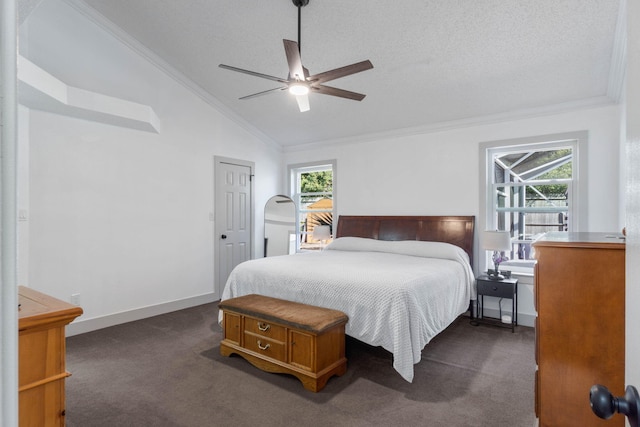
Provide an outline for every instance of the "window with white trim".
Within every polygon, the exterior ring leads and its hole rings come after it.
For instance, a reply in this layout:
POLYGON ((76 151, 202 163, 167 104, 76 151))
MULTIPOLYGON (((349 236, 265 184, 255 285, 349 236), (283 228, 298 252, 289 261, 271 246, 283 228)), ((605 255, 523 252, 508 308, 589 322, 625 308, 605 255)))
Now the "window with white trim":
POLYGON ((296 229, 296 251, 320 250, 333 239, 335 210, 336 161, 332 160, 310 164, 294 165, 289 167, 291 195, 297 208, 296 229))
MULTIPOLYGON (((586 177, 580 176, 586 167, 586 131, 574 133, 481 144, 481 151, 484 162, 484 183, 480 193, 485 195, 485 230, 509 231, 512 239, 512 251, 503 253, 509 260, 501 264, 502 269, 531 274, 533 266, 531 243, 537 238, 548 231, 578 231, 581 224, 586 224, 586 177)), ((480 268, 484 271, 490 264, 489 253, 480 268)), ((482 249, 482 235, 479 242, 482 249)))

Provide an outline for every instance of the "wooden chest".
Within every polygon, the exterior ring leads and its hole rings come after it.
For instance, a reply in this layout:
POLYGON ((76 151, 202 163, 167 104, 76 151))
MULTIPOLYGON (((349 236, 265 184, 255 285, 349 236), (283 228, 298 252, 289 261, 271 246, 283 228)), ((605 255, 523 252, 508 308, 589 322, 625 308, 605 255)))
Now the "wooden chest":
POLYGON ((224 336, 219 349, 223 357, 236 353, 258 368, 268 372, 285 373, 296 376, 307 390, 317 392, 323 388, 330 377, 343 375, 346 371, 345 344, 345 327, 348 317, 340 311, 329 309, 253 294, 230 299, 220 302, 219 307, 223 312, 223 322, 224 336))

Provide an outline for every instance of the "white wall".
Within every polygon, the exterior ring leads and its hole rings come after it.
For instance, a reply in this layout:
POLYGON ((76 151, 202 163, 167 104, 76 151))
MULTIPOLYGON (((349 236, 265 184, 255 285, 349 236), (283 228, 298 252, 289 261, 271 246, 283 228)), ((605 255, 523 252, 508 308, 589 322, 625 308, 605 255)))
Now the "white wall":
POLYGON ((307 162, 319 158, 337 158, 339 171, 339 191, 337 203, 339 214, 441 214, 478 215, 479 203, 478 185, 479 171, 478 146, 480 142, 582 130, 589 131, 588 153, 589 181, 589 231, 611 231, 620 229, 618 214, 618 176, 619 106, 608 106, 547 116, 469 127, 446 131, 372 140, 346 145, 287 152, 284 159, 287 164, 307 162))
MULTIPOLYGON (((391 215, 479 215, 479 146, 481 142, 585 130, 589 131, 588 150, 588 231, 620 231, 622 227, 620 223, 618 193, 619 137, 620 108, 615 105, 551 115, 461 128, 453 130, 394 137, 375 138, 340 146, 336 144, 327 148, 315 148, 285 152, 286 164, 304 163, 316 159, 336 158, 339 172, 337 180, 337 201, 338 215, 391 215)), ((530 277, 522 280, 519 292, 519 311, 522 324, 532 325, 535 315, 530 277)), ((476 223, 476 231, 484 229, 484 225, 476 223)))
MULTIPOLYGON (((22 132, 21 144, 29 144, 28 250, 22 252, 29 269, 26 285, 64 300, 77 293, 85 314, 69 327, 70 334, 138 317, 215 299, 213 224, 208 216, 214 211, 214 155, 256 162, 256 178, 254 186, 256 208, 254 241, 262 242, 263 204, 282 187, 280 152, 244 128, 65 3, 55 0, 44 0, 21 27, 21 53, 31 61, 68 85, 151 106, 161 121, 160 134, 135 130, 34 110, 28 113, 28 132, 22 132)), ((261 257, 262 245, 256 245, 256 255, 261 257)))
POLYGON ((29 111, 26 107, 19 106, 18 111, 18 122, 17 137, 18 141, 23 141, 18 146, 18 159, 17 174, 18 196, 17 200, 18 208, 18 264, 18 284, 24 284, 28 283, 29 258, 28 254, 29 242, 29 224, 28 220, 29 208, 29 144, 29 111))

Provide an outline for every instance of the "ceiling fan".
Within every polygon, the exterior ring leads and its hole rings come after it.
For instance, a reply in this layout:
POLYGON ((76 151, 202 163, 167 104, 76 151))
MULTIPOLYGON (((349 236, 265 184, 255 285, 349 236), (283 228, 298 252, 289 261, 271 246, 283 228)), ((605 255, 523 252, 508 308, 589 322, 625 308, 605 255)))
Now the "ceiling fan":
POLYGON ((300 38, 301 8, 309 3, 309 0, 291 0, 298 9, 298 42, 284 39, 284 47, 289 69, 289 76, 285 79, 247 70, 219 63, 219 67, 282 83, 284 86, 241 97, 241 100, 248 99, 267 94, 288 89, 295 96, 301 112, 308 111, 310 107, 308 97, 309 92, 335 96, 358 101, 362 100, 366 95, 337 88, 324 85, 323 83, 373 68, 372 62, 367 60, 310 76, 308 69, 303 66, 301 58, 300 38))

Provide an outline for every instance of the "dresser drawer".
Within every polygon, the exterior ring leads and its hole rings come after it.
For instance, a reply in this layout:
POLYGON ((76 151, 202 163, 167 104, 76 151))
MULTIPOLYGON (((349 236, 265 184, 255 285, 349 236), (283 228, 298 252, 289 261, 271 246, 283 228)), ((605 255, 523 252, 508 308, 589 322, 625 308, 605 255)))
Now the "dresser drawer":
POLYGON ((533 290, 533 301, 534 309, 537 313, 538 309, 538 300, 539 296, 538 295, 539 291, 538 276, 539 276, 538 269, 538 265, 537 262, 534 266, 533 290))
POLYGON ((245 318, 245 322, 244 331, 250 332, 254 334, 259 335, 272 339, 280 341, 285 341, 286 335, 286 331, 284 326, 276 325, 270 322, 252 317, 247 316, 245 318))
POLYGON ((279 361, 286 362, 286 350, 285 343, 267 338, 262 336, 247 332, 244 333, 244 348, 246 349, 262 355, 279 361))
POLYGON ((507 298, 513 298, 515 291, 515 285, 512 283, 498 281, 484 280, 477 280, 477 293, 480 295, 507 298))

